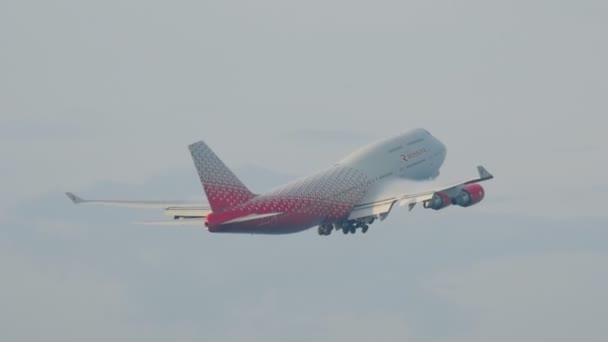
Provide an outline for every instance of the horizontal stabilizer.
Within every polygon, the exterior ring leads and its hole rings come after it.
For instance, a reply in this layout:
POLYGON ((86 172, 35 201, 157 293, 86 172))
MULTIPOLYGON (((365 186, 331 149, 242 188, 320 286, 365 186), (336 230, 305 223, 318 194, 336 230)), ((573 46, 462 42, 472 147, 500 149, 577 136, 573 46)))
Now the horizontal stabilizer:
POLYGON ((204 218, 183 218, 185 219, 165 220, 149 221, 145 221, 135 222, 135 224, 144 225, 168 226, 177 226, 194 225, 204 227, 204 218))
POLYGON ((277 213, 257 214, 252 214, 236 218, 226 222, 221 223, 223 224, 228 224, 242 222, 254 220, 269 217, 276 216, 281 214, 283 213, 279 212, 277 213))

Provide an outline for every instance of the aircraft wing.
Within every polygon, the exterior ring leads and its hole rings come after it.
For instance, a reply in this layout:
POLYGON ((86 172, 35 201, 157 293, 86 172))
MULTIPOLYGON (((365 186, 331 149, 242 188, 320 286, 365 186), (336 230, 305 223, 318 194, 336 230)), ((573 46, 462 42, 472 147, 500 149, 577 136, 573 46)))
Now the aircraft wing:
POLYGON ((186 201, 142 201, 120 200, 92 200, 84 199, 68 191, 65 195, 75 204, 91 204, 109 206, 135 208, 148 208, 164 209, 166 215, 176 218, 202 218, 211 213, 211 207, 200 202, 186 201))
POLYGON ((393 206, 397 203, 401 206, 408 205, 410 212, 417 203, 428 201, 432 198, 435 193, 439 192, 443 192, 454 197, 459 192, 463 186, 470 184, 482 182, 493 178, 493 175, 488 172, 482 165, 477 167, 479 177, 468 180, 445 186, 438 186, 422 192, 387 198, 372 202, 360 204, 354 207, 348 218, 350 220, 377 215, 382 220, 388 215, 393 206))

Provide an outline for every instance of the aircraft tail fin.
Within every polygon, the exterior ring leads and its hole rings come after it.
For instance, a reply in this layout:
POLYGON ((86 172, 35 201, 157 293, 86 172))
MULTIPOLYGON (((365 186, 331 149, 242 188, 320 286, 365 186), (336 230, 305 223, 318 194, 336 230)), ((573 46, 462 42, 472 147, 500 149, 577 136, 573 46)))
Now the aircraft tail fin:
POLYGON ((238 205, 248 201, 255 196, 234 174, 203 141, 199 141, 188 146, 190 151, 201 182, 209 203, 213 212, 220 212, 230 207, 238 205))

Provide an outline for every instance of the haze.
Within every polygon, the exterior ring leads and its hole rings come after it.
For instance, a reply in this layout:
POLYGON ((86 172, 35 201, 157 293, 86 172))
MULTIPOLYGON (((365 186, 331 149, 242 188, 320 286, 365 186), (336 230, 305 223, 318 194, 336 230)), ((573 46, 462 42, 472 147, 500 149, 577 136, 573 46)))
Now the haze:
POLYGON ((607 214, 605 209, 608 142, 605 135, 608 86, 608 4, 603 1, 408 1, 232 1, 7 1, 0 3, 0 185, 0 339, 8 341, 64 340, 219 341, 505 341, 604 341, 608 335, 607 214), (102 208, 74 208, 62 194, 68 190, 92 197, 137 198, 204 198, 186 145, 202 138, 256 192, 325 167, 368 142, 416 127, 425 127, 449 147, 442 177, 446 182, 475 175, 474 166, 482 162, 497 178, 488 184, 486 201, 470 209, 450 208, 440 212, 395 210, 382 225, 374 225, 366 235, 319 237, 314 231, 279 237, 212 235, 202 229, 134 226, 130 222, 155 215, 102 208))

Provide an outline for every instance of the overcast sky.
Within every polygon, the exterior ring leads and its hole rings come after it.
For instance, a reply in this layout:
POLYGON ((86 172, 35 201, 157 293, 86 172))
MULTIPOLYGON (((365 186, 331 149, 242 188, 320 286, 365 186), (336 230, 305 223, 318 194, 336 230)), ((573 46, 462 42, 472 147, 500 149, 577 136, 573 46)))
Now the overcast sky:
POLYGON ((0 2, 0 150, 0 339, 15 341, 62 340, 124 340, 303 341, 316 340, 387 341, 604 341, 606 337, 608 266, 606 194, 608 85, 608 4, 604 1, 276 1, 6 1, 0 2), (200 229, 146 228, 128 224, 139 217, 156 219, 155 213, 73 207, 61 193, 71 191, 94 197, 203 198, 186 145, 201 138, 257 192, 324 168, 363 144, 417 127, 425 127, 449 147, 442 177, 446 182, 475 175, 475 165, 482 164, 495 174, 483 203, 470 209, 450 208, 440 212, 395 210, 387 221, 373 226, 367 235, 318 237, 314 231, 281 237, 211 235, 200 229))

